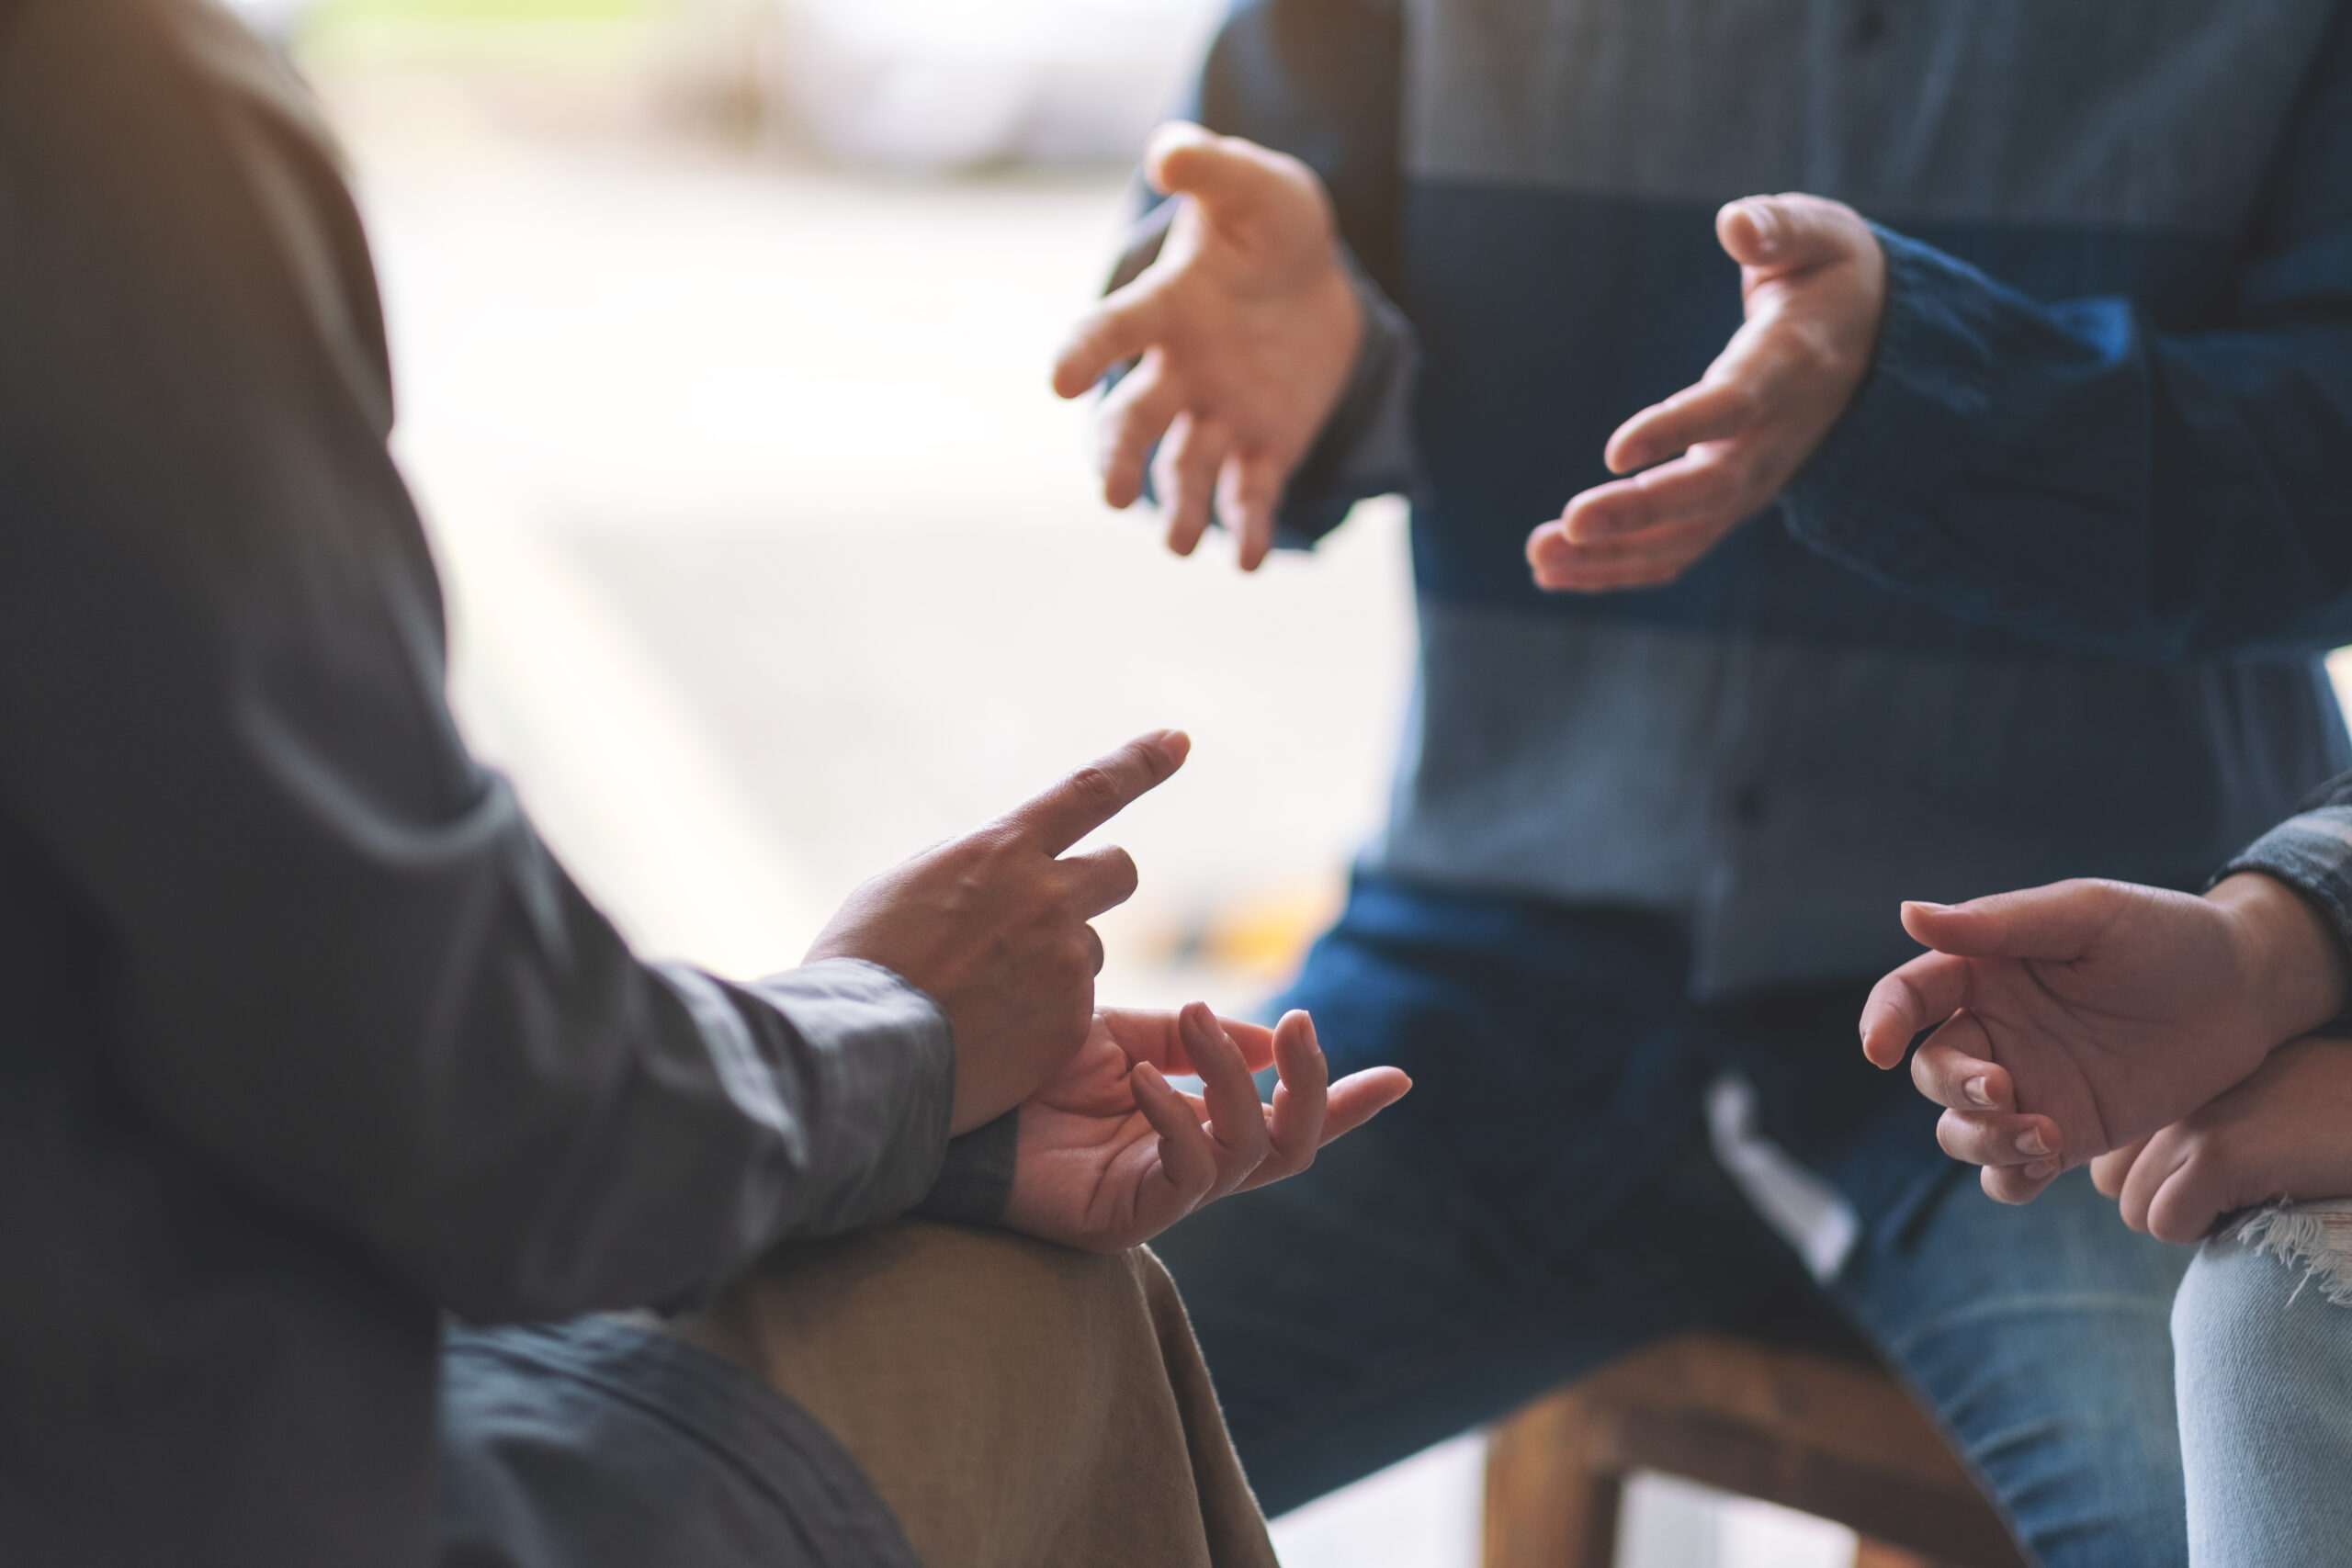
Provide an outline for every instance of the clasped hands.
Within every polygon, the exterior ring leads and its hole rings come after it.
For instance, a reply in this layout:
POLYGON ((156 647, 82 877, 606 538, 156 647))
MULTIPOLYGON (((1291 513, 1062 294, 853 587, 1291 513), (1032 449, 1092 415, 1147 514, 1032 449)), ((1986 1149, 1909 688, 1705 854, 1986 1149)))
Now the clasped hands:
POLYGON ((949 1131, 967 1133, 1018 1108, 1015 1168, 1004 1224, 1042 1238, 1099 1251, 1136 1246, 1208 1201, 1305 1170, 1320 1146, 1367 1121, 1410 1088, 1396 1068, 1372 1068, 1327 1086, 1327 1066, 1307 1014, 1293 1011, 1275 1029, 1220 1019, 1200 1003, 1173 1013, 1096 1008, 1093 985, 1104 954, 1089 920, 1129 898, 1138 884, 1134 862, 1116 847, 1070 855, 1071 847, 1181 768, 1191 743, 1180 731, 1159 731, 1135 739, 973 833, 946 842, 860 886, 809 949, 808 961, 851 956, 885 966, 926 993, 946 1013, 956 1042, 956 1088, 949 1131), (1251 1075, 1272 1065, 1280 1079, 1272 1105, 1261 1104, 1251 1075), (1179 1094, 1166 1075, 1197 1075, 1202 1094, 1179 1094))
MULTIPOLYGON (((1331 203, 1318 178, 1299 160, 1181 122, 1162 127, 1148 149, 1143 170, 1153 186, 1179 202, 1156 261, 1083 319, 1054 366, 1055 390, 1077 398, 1118 365, 1134 363, 1101 409, 1099 465, 1106 502, 1123 509, 1139 498, 1149 464, 1174 553, 1191 555, 1214 515, 1237 535, 1241 567, 1254 570, 1271 550, 1283 488, 1337 407, 1364 336, 1362 307, 1343 258, 1331 203)), ((1547 590, 1594 592, 1661 585, 1679 575, 1789 484, 1851 401, 1871 361, 1884 309, 1887 265, 1875 234, 1849 207, 1813 196, 1745 197, 1718 212, 1717 238, 1740 269, 1746 322, 1696 383, 1630 418, 1606 444, 1604 462, 1622 478, 1578 493, 1526 541, 1533 581, 1547 590)))
POLYGON ((2296 892, 2265 875, 2241 873, 2200 897, 2112 882, 2080 879, 1953 906, 1905 905, 1905 928, 1932 951, 1890 973, 1874 987, 1860 1021, 1864 1054, 1883 1069, 1895 1066, 1921 1031, 1935 1030, 1910 1057, 1915 1085, 1943 1108, 1938 1141, 1954 1157, 1981 1166, 1984 1191, 2004 1202, 2030 1201, 2062 1170, 2086 1163, 2132 1227, 2177 1244, 2201 1239, 2223 1214, 2268 1201, 2352 1195, 2352 1043, 2309 1033, 2341 1013, 2347 992, 2342 943, 2296 892))

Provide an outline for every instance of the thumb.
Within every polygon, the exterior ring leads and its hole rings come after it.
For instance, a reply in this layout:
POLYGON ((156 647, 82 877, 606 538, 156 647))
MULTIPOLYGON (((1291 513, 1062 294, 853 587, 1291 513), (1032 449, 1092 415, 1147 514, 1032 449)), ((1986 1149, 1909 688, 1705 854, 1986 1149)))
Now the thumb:
POLYGON ((1902 923, 1911 937, 1939 953, 1966 957, 2068 960, 2079 957, 2112 918, 2106 885, 2091 880, 2076 880, 2023 891, 1994 895, 1953 906, 1905 901, 1901 909, 1902 923))
POLYGON ((1869 230, 1858 214, 1843 204, 1799 193, 1745 197, 1725 205, 1717 214, 1717 235, 1724 251, 1744 267, 1778 272, 1801 271, 1841 259, 1854 249, 1869 230))
POLYGON ((1145 153, 1144 171, 1151 185, 1165 195, 1191 195, 1214 220, 1239 218, 1263 204, 1303 177, 1313 178, 1297 162, 1242 139, 1217 135, 1194 123, 1179 121, 1163 124, 1152 135, 1145 153))

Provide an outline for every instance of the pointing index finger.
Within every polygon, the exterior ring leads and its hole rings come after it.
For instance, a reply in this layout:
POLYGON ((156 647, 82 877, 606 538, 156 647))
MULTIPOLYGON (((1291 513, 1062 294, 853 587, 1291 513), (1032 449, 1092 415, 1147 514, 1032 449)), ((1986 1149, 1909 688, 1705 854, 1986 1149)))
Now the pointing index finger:
POLYGON ((1168 729, 1141 736, 1080 769, 1014 809, 1003 820, 1017 832, 1034 840, 1047 854, 1057 856, 1179 770, 1189 752, 1190 739, 1182 730, 1168 729))

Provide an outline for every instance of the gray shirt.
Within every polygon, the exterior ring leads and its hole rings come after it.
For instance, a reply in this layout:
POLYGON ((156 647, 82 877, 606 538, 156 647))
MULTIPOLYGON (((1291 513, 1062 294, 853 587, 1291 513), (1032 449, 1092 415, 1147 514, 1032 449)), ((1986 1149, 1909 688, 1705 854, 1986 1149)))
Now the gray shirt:
POLYGON ((881 968, 840 960, 747 985, 639 962, 546 851, 505 783, 469 758, 445 707, 443 607, 417 517, 385 446, 393 410, 378 299, 357 217, 298 83, 221 11, 189 0, 0 0, 0 1562, 33 1564, 418 1564, 430 1551, 435 1377, 442 1314, 503 1321, 693 1299, 783 1237, 837 1232, 915 1205, 941 1170, 954 1078, 948 1024, 930 999, 881 968))

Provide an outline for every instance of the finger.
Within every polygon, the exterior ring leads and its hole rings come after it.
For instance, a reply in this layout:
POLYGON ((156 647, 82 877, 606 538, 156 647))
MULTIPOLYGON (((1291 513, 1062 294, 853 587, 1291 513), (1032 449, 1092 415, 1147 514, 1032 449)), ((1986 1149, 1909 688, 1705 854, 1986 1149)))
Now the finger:
POLYGON ((1142 164, 1146 178, 1163 194, 1186 196, 1197 201, 1212 223, 1227 223, 1245 219, 1269 202, 1286 197, 1306 171, 1297 161, 1240 138, 1217 135, 1194 123, 1177 121, 1161 125, 1148 141, 1142 164))
POLYGON ((1128 900, 1139 886, 1139 874, 1131 856, 1122 848, 1111 846, 1061 859, 1067 888, 1074 909, 1080 919, 1090 919, 1128 900))
POLYGON ((1530 538, 1526 551, 1539 585, 1570 587, 1604 576, 1615 578, 1628 573, 1660 568, 1677 569, 1704 554, 1739 517, 1727 512, 1724 515, 1651 529, 1626 537, 1593 543, 1576 543, 1566 537, 1566 523, 1557 521, 1541 526, 1530 538))
POLYGON ((2150 1211, 2160 1190, 2186 1162, 2188 1145, 2177 1123, 2153 1134, 2127 1173, 2118 1198, 2120 1214, 2130 1228, 2151 1234, 2150 1211))
POLYGON ((2176 1245, 2188 1245, 2206 1238, 2226 1210, 2235 1205, 2225 1195, 2210 1162, 2188 1160, 2179 1165, 2159 1184, 2149 1201, 2146 1229, 2157 1239, 2176 1245))
POLYGON ((1223 513, 1238 536, 1238 562, 1244 571, 1255 571, 1272 549, 1284 477, 1281 467, 1264 455, 1246 455, 1229 458, 1224 466, 1219 497, 1223 513))
POLYGON ((2015 1112, 2015 1087, 2007 1069, 1988 1059, 1989 1043, 1978 1020, 1963 1011, 1937 1032, 1912 1057, 1912 1075, 1915 1086, 1927 1099, 1948 1108, 1969 1112, 2015 1112))
POLYGON ((1267 1150, 1268 1134, 1262 1104, 1240 1051, 1225 1033, 1206 1005, 1193 1002, 1182 1010, 1180 1024, 1183 1043, 1203 1082, 1203 1098, 1209 1111, 1212 1136, 1219 1148, 1217 1193, 1229 1191, 1262 1162, 1267 1150))
POLYGON ((1176 416, 1161 446, 1158 468, 1161 502, 1168 514, 1167 545, 1179 557, 1190 557, 1212 521, 1218 471, 1230 444, 1222 426, 1200 420, 1189 411, 1176 416))
POLYGON ((1620 539, 1629 541, 1674 525, 1705 522, 1723 528, 1760 508, 1761 499, 1750 503, 1745 465, 1721 446, 1696 450, 1631 477, 1589 489, 1572 498, 1562 514, 1562 532, 1569 543, 1586 547, 1620 539))
POLYGON ((2099 1192, 2111 1199, 2119 1198, 2131 1168, 2149 1142, 2149 1136, 2144 1136, 2124 1146, 2095 1157, 2090 1166, 2094 1185, 2099 1192))
POLYGON ((1087 951, 1088 974, 1099 977, 1106 961, 1106 952, 1099 933, 1091 925, 1081 926, 1082 941, 1087 951))
POLYGON ((1972 1112, 1946 1109, 1938 1122, 1937 1142, 1948 1156, 1966 1163, 1992 1168, 2025 1170, 2053 1164, 2061 1145, 2057 1125, 2045 1116, 2011 1112, 1972 1112))
POLYGON ((1716 226, 1720 244, 1741 266, 1781 272, 1796 271, 1834 263, 1853 254, 1869 233, 1866 225, 1845 205, 1798 193, 1744 197, 1719 209, 1716 226))
POLYGON ((1914 939, 1940 953, 1962 956, 2037 958, 2061 961, 2077 958, 2115 915, 2112 886, 2098 880, 2079 879, 2027 890, 1994 895, 1951 906, 1909 900, 1901 907, 1902 925, 1914 939))
POLYGON ((1137 1064, 1129 1074, 1130 1090, 1137 1106, 1159 1137, 1160 1174, 1176 1201, 1175 1212, 1180 1214, 1199 1202, 1213 1188, 1218 1176, 1217 1150, 1190 1106, 1150 1064, 1137 1064))
POLYGON ((1710 531, 1703 537, 1693 539, 1672 550, 1635 560, 1590 565, 1570 556, 1565 562, 1547 565, 1533 573, 1537 585, 1545 591, 1590 593, 1660 587, 1671 582, 1704 556, 1716 535, 1710 531))
POLYGON ((1105 502, 1118 509, 1129 506, 1140 496, 1145 468, 1149 457, 1182 408, 1183 392, 1177 381, 1167 374, 1159 355, 1151 353, 1105 400, 1098 420, 1099 463, 1105 502))
MULTIPOLYGON (((1101 1013, 1113 1039, 1131 1062, 1149 1062, 1166 1074, 1191 1075, 1196 1071, 1181 1039, 1180 1013, 1169 1010, 1105 1009, 1101 1013)), ((1249 1021, 1221 1018, 1217 1021, 1226 1037, 1240 1049, 1250 1071, 1254 1074, 1274 1064, 1273 1032, 1265 1026, 1249 1021)))
POLYGON ((1987 1167, 1980 1172, 1980 1185, 1986 1194, 2000 1202, 2015 1205, 2030 1202, 2042 1192, 2058 1173, 2061 1165, 2055 1159, 2023 1168, 1987 1167))
POLYGON ((1634 414, 1613 433, 1604 450, 1604 460, 1611 471, 1623 475, 1703 443, 1728 439, 1750 428, 1759 420, 1766 406, 1748 379, 1736 377, 1706 379, 1634 414))
POLYGON ((1967 1002, 1973 973, 1964 961, 1931 953, 1902 965, 1876 982, 1867 999, 1859 1023, 1865 1056, 1883 1070, 1901 1063, 1912 1039, 1950 1017, 1967 1002))
POLYGON ((1327 1097, 1327 1111, 1321 1140, 1325 1145, 1360 1126, 1405 1096, 1412 1087, 1412 1080, 1401 1070, 1389 1066, 1356 1071, 1330 1086, 1327 1097))
POLYGON ((1048 854, 1057 856, 1174 773, 1189 754, 1190 739, 1182 730, 1165 729, 1141 736, 1080 769, 1014 809, 1002 819, 1003 826, 1034 841, 1048 854))
POLYGON ((1063 399, 1075 399, 1097 384, 1113 367, 1144 354, 1166 335, 1168 318, 1167 298, 1158 279, 1140 279, 1104 298, 1077 324, 1056 357, 1052 374, 1053 390, 1063 399))
POLYGON ((1278 1081, 1271 1108, 1265 1114, 1269 1147, 1267 1156, 1246 1184, 1254 1186, 1296 1173, 1309 1165, 1321 1143, 1329 1084, 1328 1066, 1307 1012, 1294 1010, 1283 1016, 1274 1032, 1278 1081))

